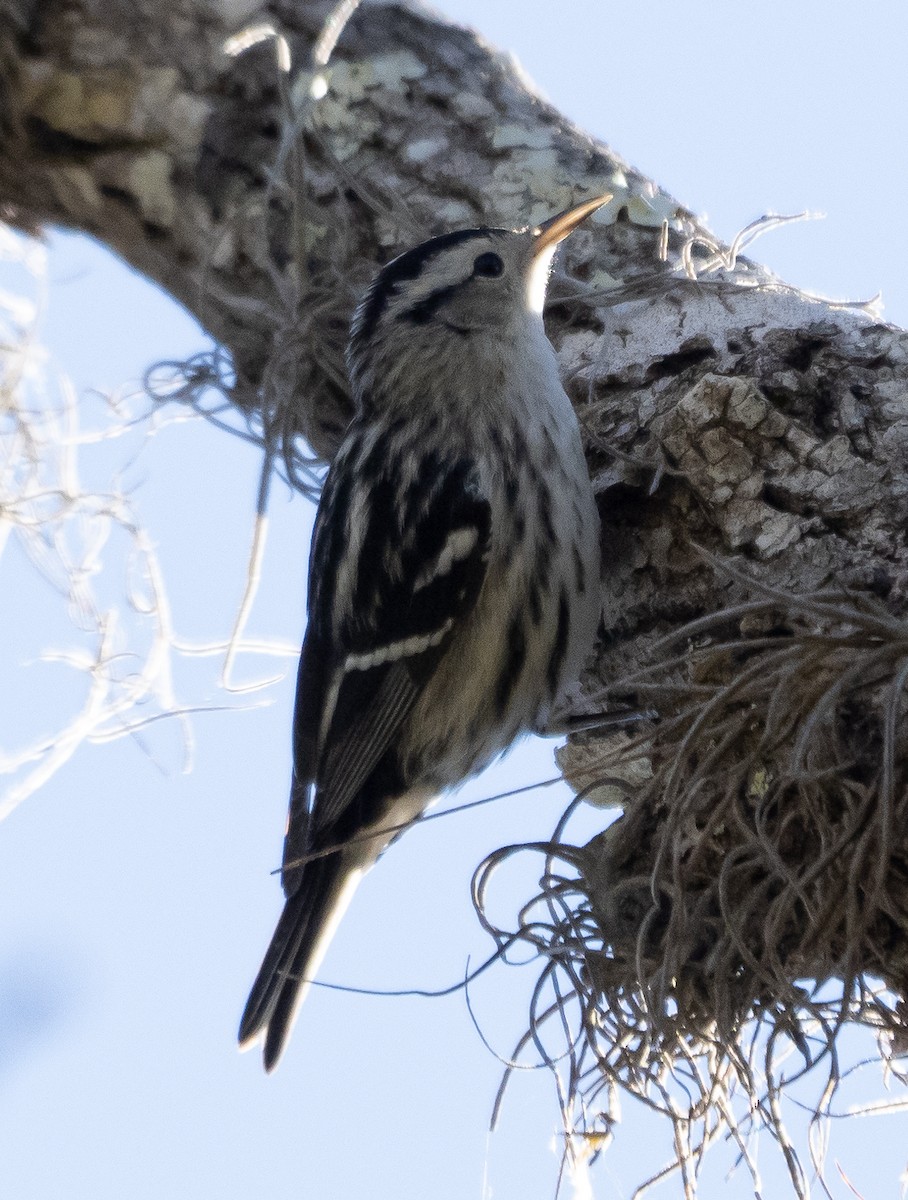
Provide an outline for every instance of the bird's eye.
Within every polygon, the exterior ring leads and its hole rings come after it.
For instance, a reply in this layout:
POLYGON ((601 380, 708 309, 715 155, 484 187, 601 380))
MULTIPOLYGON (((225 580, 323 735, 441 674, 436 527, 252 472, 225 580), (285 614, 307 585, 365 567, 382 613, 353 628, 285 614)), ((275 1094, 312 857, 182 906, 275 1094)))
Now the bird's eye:
POLYGON ((504 263, 500 256, 493 252, 486 252, 476 257, 473 266, 473 277, 482 277, 495 278, 501 276, 504 270, 504 263))

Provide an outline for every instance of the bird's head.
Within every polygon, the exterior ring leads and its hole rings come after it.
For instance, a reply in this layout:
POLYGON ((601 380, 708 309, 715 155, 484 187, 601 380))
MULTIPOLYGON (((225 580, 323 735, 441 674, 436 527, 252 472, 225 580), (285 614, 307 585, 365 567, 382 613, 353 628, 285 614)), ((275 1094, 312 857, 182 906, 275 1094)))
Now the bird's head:
POLYGON ((348 365, 355 390, 362 392, 378 379, 397 380, 401 372, 417 365, 443 370, 446 360, 463 361, 464 352, 481 355, 483 341, 498 345, 520 335, 529 320, 538 320, 543 304, 551 265, 557 246, 580 222, 612 198, 607 194, 578 204, 535 227, 513 230, 481 227, 456 231, 427 240, 395 258, 378 272, 355 311, 348 350, 348 365))

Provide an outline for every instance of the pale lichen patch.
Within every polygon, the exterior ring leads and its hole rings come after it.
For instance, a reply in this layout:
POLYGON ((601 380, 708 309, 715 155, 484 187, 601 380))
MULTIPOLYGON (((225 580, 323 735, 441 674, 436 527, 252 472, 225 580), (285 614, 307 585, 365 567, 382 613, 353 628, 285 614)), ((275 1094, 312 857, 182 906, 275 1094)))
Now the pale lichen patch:
POLYGON ((537 149, 552 148, 552 138, 551 131, 544 127, 538 128, 529 128, 522 125, 512 124, 498 125, 493 132, 491 143, 493 149, 507 149, 520 148, 537 149))
POLYGON ((163 125, 161 118, 163 112, 171 102, 177 91, 180 81, 179 73, 172 67, 146 69, 140 77, 136 91, 134 108, 136 119, 140 126, 163 125))
POLYGON ((338 59, 325 73, 328 85, 328 93, 326 99, 322 101, 319 109, 320 115, 324 115, 324 110, 329 97, 342 97, 348 103, 364 99, 369 88, 374 85, 374 75, 371 62, 367 60, 360 62, 348 62, 338 59))
POLYGON ((474 222, 475 213, 467 202, 454 199, 450 199, 441 203, 434 211, 440 225, 451 229, 461 226, 467 226, 474 222))
POLYGON ((152 224, 165 228, 171 228, 174 224, 176 212, 174 196, 170 178, 171 160, 163 151, 151 150, 131 160, 128 173, 128 186, 137 203, 144 218, 152 224))
POLYGON ((637 226, 653 228, 660 228, 664 221, 673 222, 679 215, 679 206, 671 197, 661 192, 655 191, 650 195, 629 193, 623 201, 630 221, 637 226))
POLYGON ((74 211, 78 211, 78 206, 83 205, 90 209, 96 209, 100 207, 101 197, 95 181, 90 172, 85 168, 73 165, 67 165, 60 168, 60 174, 65 183, 65 187, 59 189, 60 198, 66 206, 74 211))
POLYGON ((136 92, 136 82, 131 76, 110 71, 79 75, 71 72, 59 71, 41 76, 36 73, 31 76, 33 113, 52 129, 86 141, 101 142, 113 136, 134 133, 132 109, 136 92))
POLYGON ((411 162, 420 163, 428 161, 442 154, 448 148, 448 141, 443 138, 424 138, 411 143, 404 151, 405 158, 411 162))
POLYGON ((624 281, 616 277, 606 270, 602 268, 596 268, 591 274, 588 281, 591 291, 602 291, 613 290, 622 287, 624 281))
POLYGON ((186 93, 180 93, 174 96, 167 112, 166 125, 167 131, 181 149, 188 150, 198 146, 201 141, 211 111, 208 103, 186 93))
POLYGON ((373 79, 370 86, 396 91, 403 91, 409 82, 426 76, 428 67, 410 51, 403 50, 374 57, 370 60, 373 79))
POLYGON ((493 105, 483 97, 465 92, 456 92, 451 101, 454 110, 460 118, 467 121, 486 120, 492 117, 495 112, 493 105))

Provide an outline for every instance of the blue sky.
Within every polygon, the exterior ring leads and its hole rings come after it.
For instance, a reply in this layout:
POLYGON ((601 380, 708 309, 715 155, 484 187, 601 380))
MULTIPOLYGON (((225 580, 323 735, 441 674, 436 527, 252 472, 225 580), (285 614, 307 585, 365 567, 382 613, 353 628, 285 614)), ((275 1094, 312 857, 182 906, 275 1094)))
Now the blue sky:
MULTIPOLYGON (((145 737, 85 748, 0 828, 0 1194, 19 1200, 158 1200, 162 1197, 409 1197, 547 1200, 555 1190, 557 1113, 551 1083, 541 1071, 514 1080, 499 1133, 485 1134, 501 1067, 482 1045, 461 994, 439 1000, 369 997, 313 990, 280 1071, 266 1080, 255 1057, 234 1052, 235 1025, 279 907, 279 885, 267 874, 278 862, 286 796, 292 669, 282 683, 248 698, 269 706, 196 717, 194 771, 181 774, 182 746, 175 726, 155 726, 145 737)), ((823 211, 826 220, 782 229, 756 244, 753 253, 792 283, 841 299, 865 299, 882 289, 887 319, 907 323, 904 129, 908 9, 890 0, 868 8, 835 2, 617 5, 578 0, 563 5, 513 0, 453 0, 439 7, 516 56, 555 104, 696 211, 726 238, 763 212, 823 211)), ((490 949, 472 916, 468 887, 474 865, 496 845, 548 835, 566 794, 550 789, 428 824, 404 838, 363 885, 323 968, 324 979, 368 988, 444 987, 490 949)), ((190 639, 226 638, 242 588, 259 464, 251 448, 198 424, 165 427, 129 462, 141 439, 86 453, 86 472, 99 484, 116 460, 160 556, 179 632, 190 639)), ((83 238, 56 234, 50 239, 49 296, 40 331, 56 365, 82 390, 128 387, 154 360, 185 356, 205 346, 204 335, 173 303, 83 238)), ((0 672, 15 682, 0 695, 0 746, 7 750, 59 725, 81 685, 69 670, 36 661, 42 650, 79 642, 57 599, 12 545, 0 564, 0 672)), ((274 490, 265 577, 249 632, 293 642, 301 636, 311 507, 279 485, 274 490)), ((906 1152, 897 1118, 837 1127, 836 1155, 864 1196, 895 1195, 906 1152)), ((597 1197, 623 1197, 669 1149, 664 1131, 625 1105, 626 1123, 614 1149, 592 1173, 597 1197)), ((493 972, 470 991, 485 1036, 505 1054, 521 1033, 532 969, 493 972)), ((536 742, 461 792, 459 800, 487 795, 552 773, 550 744, 536 742)), ((178 668, 181 693, 221 704, 216 663, 206 659, 178 668)), ((706 1168, 702 1195, 750 1195, 746 1177, 706 1168)), ((502 904, 533 885, 535 863, 504 889, 502 904)), ((239 674, 260 676, 288 663, 243 659, 239 674)), ((0 263, 0 288, 24 282, 0 263)), ((603 819, 591 811, 580 818, 588 833, 603 819)), ((655 1194, 678 1197, 676 1181, 655 1194)), ((849 1194, 833 1171, 835 1195, 849 1194)))

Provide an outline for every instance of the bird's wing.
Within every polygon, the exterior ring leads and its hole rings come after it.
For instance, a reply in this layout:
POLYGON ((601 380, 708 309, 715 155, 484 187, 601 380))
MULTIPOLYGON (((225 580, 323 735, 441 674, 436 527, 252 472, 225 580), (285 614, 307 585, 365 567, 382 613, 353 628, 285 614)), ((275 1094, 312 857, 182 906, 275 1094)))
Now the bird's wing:
POLYGON ((305 853, 325 847, 342 834, 345 814, 389 746, 447 647, 454 630, 474 606, 485 576, 491 533, 491 513, 475 464, 468 457, 445 463, 430 455, 405 479, 384 473, 378 479, 355 454, 348 453, 328 476, 314 533, 310 569, 309 622, 300 661, 294 721, 294 777, 284 854, 283 884, 288 897, 298 889, 305 853))

